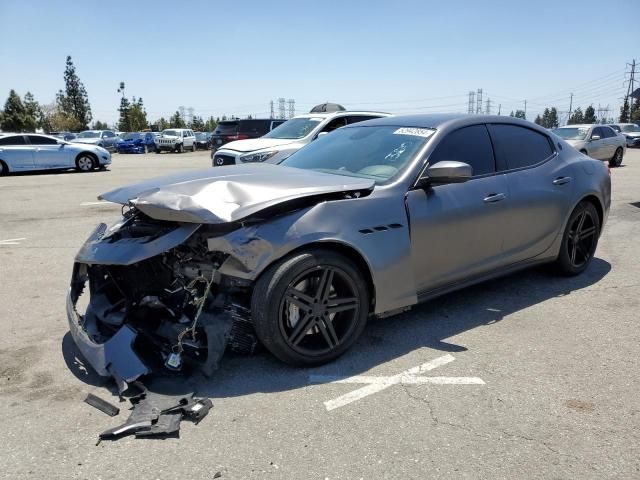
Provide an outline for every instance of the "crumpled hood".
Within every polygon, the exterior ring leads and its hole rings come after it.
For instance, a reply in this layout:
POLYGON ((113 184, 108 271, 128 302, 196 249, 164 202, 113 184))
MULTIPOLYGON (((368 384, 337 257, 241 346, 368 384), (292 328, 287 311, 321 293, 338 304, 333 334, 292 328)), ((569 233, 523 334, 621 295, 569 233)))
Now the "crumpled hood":
POLYGON ((282 139, 258 138, 254 139, 241 140, 230 142, 219 148, 222 150, 231 150, 241 152, 248 152, 262 149, 278 147, 296 142, 292 139, 282 139))
POLYGON ((301 198, 335 193, 373 190, 374 180, 349 177, 269 164, 247 164, 212 168, 187 172, 155 179, 113 190, 100 195, 98 199, 133 206, 154 219, 181 222, 217 224, 237 221, 270 207, 301 198))

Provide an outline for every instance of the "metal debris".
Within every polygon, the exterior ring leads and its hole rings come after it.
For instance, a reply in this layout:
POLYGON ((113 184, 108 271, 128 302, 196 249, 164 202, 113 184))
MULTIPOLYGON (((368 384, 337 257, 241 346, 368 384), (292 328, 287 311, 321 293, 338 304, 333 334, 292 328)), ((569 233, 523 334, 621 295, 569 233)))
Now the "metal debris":
POLYGON ((93 394, 89 393, 85 399, 84 402, 90 405, 108 415, 112 417, 119 415, 120 409, 93 394))

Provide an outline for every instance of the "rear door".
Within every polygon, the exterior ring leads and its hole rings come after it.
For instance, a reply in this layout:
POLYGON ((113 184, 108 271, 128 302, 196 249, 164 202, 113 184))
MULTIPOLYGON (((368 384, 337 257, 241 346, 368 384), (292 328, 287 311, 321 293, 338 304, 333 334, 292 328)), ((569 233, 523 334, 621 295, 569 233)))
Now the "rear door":
POLYGON ((62 144, 58 144, 55 139, 39 135, 27 135, 28 142, 33 146, 34 162, 37 169, 61 168, 74 166, 71 160, 72 152, 62 144))
POLYGON ((408 192, 406 201, 411 224, 412 262, 419 291, 422 293, 493 270, 504 263, 502 248, 504 229, 508 216, 508 190, 505 176, 497 173, 491 141, 485 125, 481 124, 462 128, 452 132, 442 139, 428 159, 430 165, 443 161, 459 161, 472 165, 474 177, 464 183, 431 186, 425 189, 415 189, 408 192))
POLYGON ((605 135, 601 127, 594 127, 591 134, 589 145, 589 153, 591 157, 602 160, 608 159, 607 156, 607 149, 606 140, 603 135, 605 135), (600 138, 597 139, 593 138, 596 136, 600 138))
POLYGON ((613 129, 607 126, 599 127, 603 135, 603 141, 606 154, 605 160, 611 160, 615 154, 616 149, 621 145, 618 139, 617 134, 613 129))
POLYGON ((117 137, 114 132, 110 131, 103 131, 102 136, 105 150, 106 149, 111 150, 115 149, 117 137))
POLYGON ((27 143, 25 137, 22 135, 9 135, 11 136, 0 137, 0 159, 6 163, 10 171, 17 171, 34 169, 34 162, 33 147, 27 143))
POLYGON ((561 229, 566 213, 570 207, 575 177, 572 166, 561 159, 550 137, 538 131, 521 126, 506 124, 491 124, 489 129, 495 150, 498 169, 506 174, 508 193, 510 199, 508 220, 500 227, 504 233, 504 253, 510 264, 539 255, 549 248, 561 229))

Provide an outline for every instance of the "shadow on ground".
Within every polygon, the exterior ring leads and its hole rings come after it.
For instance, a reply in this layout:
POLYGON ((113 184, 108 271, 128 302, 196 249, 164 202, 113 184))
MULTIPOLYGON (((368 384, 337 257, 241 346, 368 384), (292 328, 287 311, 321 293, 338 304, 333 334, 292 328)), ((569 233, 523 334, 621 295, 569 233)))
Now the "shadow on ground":
MULTIPOLYGON (((163 392, 168 388, 173 393, 183 391, 196 391, 198 395, 219 398, 239 396, 260 392, 275 392, 306 387, 309 373, 326 374, 355 375, 424 347, 444 352, 458 352, 467 350, 465 347, 447 342, 449 338, 471 329, 499 322, 506 316, 552 298, 561 297, 590 286, 601 280, 611 269, 611 264, 601 259, 595 258, 586 272, 576 277, 557 277, 546 268, 537 268, 461 290, 414 307, 412 311, 385 319, 371 320, 361 338, 346 354, 328 365, 311 369, 292 368, 282 363, 266 352, 250 357, 226 354, 219 369, 212 378, 208 379, 197 373, 189 376, 172 376, 173 380, 160 382, 163 392)), ((108 385, 84 360, 67 332, 62 342, 62 351, 67 366, 76 377, 90 385, 108 385)))

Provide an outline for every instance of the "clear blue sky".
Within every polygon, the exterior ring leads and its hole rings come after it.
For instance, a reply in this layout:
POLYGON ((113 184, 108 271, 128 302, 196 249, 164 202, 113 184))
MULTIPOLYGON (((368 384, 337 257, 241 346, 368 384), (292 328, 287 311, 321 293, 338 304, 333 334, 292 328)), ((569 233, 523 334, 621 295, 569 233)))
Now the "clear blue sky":
POLYGON ((88 92, 95 119, 111 122, 117 119, 118 82, 125 81, 127 94, 143 97, 150 121, 173 113, 181 105, 194 107, 197 115, 269 115, 269 99, 295 98, 298 114, 327 99, 354 109, 374 109, 399 113, 467 110, 467 93, 480 87, 491 101, 493 114, 501 102, 503 113, 522 107, 528 98, 528 119, 547 104, 567 110, 571 90, 575 93, 574 107, 600 103, 618 109, 623 92, 625 63, 640 58, 640 0, 558 1, 430 1, 326 0, 318 2, 294 1, 110 1, 0 0, 0 63, 0 95, 2 103, 12 87, 21 95, 30 90, 42 104, 54 101, 56 91, 62 87, 65 56, 71 55, 88 92))

